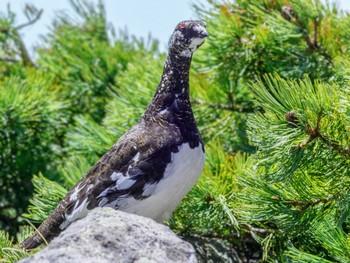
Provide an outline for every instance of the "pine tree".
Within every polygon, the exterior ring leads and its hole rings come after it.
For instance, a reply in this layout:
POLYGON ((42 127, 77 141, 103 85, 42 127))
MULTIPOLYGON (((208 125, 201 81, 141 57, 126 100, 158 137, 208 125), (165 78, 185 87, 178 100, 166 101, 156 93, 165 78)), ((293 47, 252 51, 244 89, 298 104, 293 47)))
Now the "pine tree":
MULTIPOLYGON (((347 87, 348 66, 346 53, 349 48, 347 40, 349 18, 334 7, 322 5, 319 1, 237 1, 237 3, 214 4, 215 8, 210 12, 201 11, 210 23, 215 24, 214 38, 204 53, 211 55, 215 81, 234 81, 236 90, 242 87, 248 87, 255 100, 255 113, 248 116, 247 133, 250 143, 256 147, 257 152, 249 157, 237 155, 233 165, 233 185, 228 178, 220 186, 224 184, 231 188, 231 197, 224 203, 230 210, 237 222, 227 228, 233 230, 238 224, 238 232, 248 233, 261 244, 265 261, 334 262, 348 262, 348 216, 349 212, 347 182, 348 153, 348 124, 347 117, 349 101, 347 87)), ((207 234, 208 228, 201 228, 202 224, 196 224, 197 232, 207 234)), ((211 193, 212 206, 221 197, 211 193)), ((233 234, 217 231, 223 239, 233 234)), ((214 193, 220 193, 219 186, 214 193)), ((212 218, 216 214, 212 214, 206 218, 212 218)), ((203 188, 208 190, 209 184, 203 188)))
MULTIPOLYGON (((23 224, 23 219, 19 217, 27 208, 29 199, 33 192, 32 177, 40 172, 53 181, 61 182, 66 160, 69 156, 74 156, 70 142, 66 143, 67 138, 84 118, 93 120, 96 127, 100 124, 106 112, 108 99, 119 95, 116 79, 119 73, 126 69, 126 65, 136 59, 135 54, 149 52, 156 55, 157 43, 151 41, 147 45, 122 33, 111 44, 106 36, 113 32, 113 28, 108 28, 102 2, 96 5, 82 1, 72 1, 72 5, 81 19, 77 21, 65 14, 60 14, 54 22, 52 32, 44 38, 44 44, 38 48, 38 58, 34 64, 29 56, 23 41, 20 37, 19 30, 39 19, 42 11, 32 6, 26 6, 26 10, 30 9, 32 13, 28 15, 29 22, 22 25, 15 25, 15 14, 9 11, 0 18, 0 68, 2 72, 0 79, 0 147, 1 151, 0 160, 1 169, 0 174, 0 229, 9 230, 12 235, 16 233, 19 224, 23 224)), ((108 148, 114 137, 106 143, 108 148)), ((89 158, 89 165, 95 160, 89 158)), ((99 154, 105 149, 100 147, 99 154)))
POLYGON ((32 176, 40 171, 49 174, 55 174, 55 157, 58 153, 56 149, 59 142, 56 137, 64 128, 64 120, 62 112, 65 110, 64 104, 57 99, 57 93, 49 89, 44 80, 32 81, 23 81, 15 77, 11 77, 1 83, 0 90, 0 164, 0 228, 14 231, 13 227, 18 224, 17 218, 24 212, 28 204, 28 201, 33 189, 31 181, 32 176))
MULTIPOLYGON (((349 52, 350 17, 334 5, 324 4, 317 0, 243 0, 209 1, 210 9, 195 5, 198 16, 206 21, 210 37, 206 43, 195 55, 191 76, 191 96, 196 119, 206 144, 207 162, 204 173, 197 184, 183 201, 168 224, 175 232, 195 245, 199 260, 220 260, 214 252, 218 243, 226 248, 234 248, 238 257, 244 262, 258 258, 268 262, 350 262, 348 165, 349 149, 349 99, 350 61, 349 52)), ((43 40, 45 44, 38 52, 36 67, 25 65, 21 56, 19 63, 5 61, 0 65, 7 72, 1 79, 1 88, 7 87, 10 93, 26 99, 13 110, 21 116, 32 108, 22 107, 35 102, 38 119, 18 122, 25 132, 39 125, 42 130, 30 137, 20 130, 20 140, 6 141, 2 147, 10 149, 13 142, 34 151, 41 167, 30 171, 24 176, 21 171, 29 166, 21 160, 13 166, 7 154, 2 161, 16 176, 20 185, 33 176, 35 191, 25 217, 35 224, 45 219, 57 203, 103 153, 129 128, 136 123, 150 101, 162 70, 164 55, 158 51, 154 41, 150 45, 121 33, 110 40, 103 4, 94 5, 84 1, 71 1, 80 18, 78 22, 66 15, 59 16, 54 23, 52 32, 43 40), (16 83, 12 76, 15 71, 20 80, 16 83), (44 155, 47 147, 53 155, 44 155), (41 142, 33 145, 32 138, 41 142), (33 88, 21 90, 22 85, 33 88), (52 94, 58 94, 53 100, 52 94)), ((24 255, 6 233, 0 234, 0 248, 13 247, 5 250, 0 256, 11 263, 24 255)), ((11 38, 6 40, 8 56, 17 47, 11 38)), ((10 109, 7 97, 0 95, 0 109, 10 109)), ((28 226, 21 231, 18 240, 29 234, 28 226)), ((221 261, 233 260, 234 255, 228 253, 221 261)), ((13 20, 7 18, 8 28, 14 28, 13 20)), ((3 126, 8 133, 15 131, 13 127, 3 126)))
MULTIPOLYGON (((229 136, 235 136, 235 125, 220 128, 222 146, 235 157, 223 156, 215 161, 216 169, 210 164, 212 154, 208 161, 212 171, 224 166, 215 177, 205 173, 179 209, 171 225, 176 230, 186 234, 220 238, 224 241, 229 240, 234 247, 238 242, 250 252, 251 241, 246 234, 254 238, 261 246, 263 260, 267 261, 308 262, 348 262, 348 200, 347 179, 348 135, 347 106, 349 101, 347 88, 348 78, 348 16, 336 9, 334 5, 323 5, 318 1, 237 1, 233 3, 214 3, 212 10, 197 9, 207 22, 211 37, 202 52, 209 58, 204 62, 213 86, 218 85, 227 95, 215 107, 232 111, 231 118, 236 119, 237 113, 246 122, 244 132, 240 131, 247 143, 258 151, 248 157, 246 147, 239 147, 243 153, 233 152, 239 140, 228 146, 229 136), (247 106, 254 109, 254 113, 244 113, 247 106), (244 99, 231 102, 231 97, 244 99), (221 209, 221 217, 216 216, 221 209)), ((210 96, 210 100, 216 100, 216 96, 210 96)), ((212 105, 209 100, 202 104, 212 105)))

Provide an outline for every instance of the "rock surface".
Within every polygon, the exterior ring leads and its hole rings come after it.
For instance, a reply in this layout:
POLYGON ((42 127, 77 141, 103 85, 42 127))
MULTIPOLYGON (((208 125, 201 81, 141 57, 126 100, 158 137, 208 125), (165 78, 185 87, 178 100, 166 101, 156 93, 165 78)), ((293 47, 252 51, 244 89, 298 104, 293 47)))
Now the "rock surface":
MULTIPOLYGON (((217 238, 209 238, 198 236, 182 236, 183 239, 191 243, 194 247, 196 251, 197 258, 199 263, 243 263, 237 251, 231 246, 224 241, 217 238)), ((250 262, 253 263, 254 261, 250 262)))
POLYGON ((90 263, 124 262, 146 263, 157 262, 197 262, 194 249, 190 244, 182 240, 173 233, 169 228, 150 219, 107 208, 96 208, 89 213, 86 217, 73 223, 46 247, 37 253, 19 262, 22 263, 38 262, 45 263, 71 263, 80 262, 90 263))
POLYGON ((213 237, 207 237, 191 234, 193 235, 187 234, 186 235, 182 234, 181 237, 184 240, 192 244, 195 249, 198 263, 254 263, 262 261, 262 253, 261 246, 248 234, 244 234, 236 239, 230 239, 231 243, 227 240, 225 240, 213 237))

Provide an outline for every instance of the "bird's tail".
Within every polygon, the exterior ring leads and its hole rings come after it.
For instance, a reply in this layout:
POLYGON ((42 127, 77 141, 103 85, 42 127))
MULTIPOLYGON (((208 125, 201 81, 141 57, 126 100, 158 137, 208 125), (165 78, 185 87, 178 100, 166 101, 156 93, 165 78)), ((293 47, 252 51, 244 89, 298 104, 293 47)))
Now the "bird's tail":
POLYGON ((35 248, 45 242, 46 243, 50 242, 53 238, 59 235, 62 230, 61 230, 59 226, 61 225, 64 220, 64 218, 63 214, 59 208, 59 205, 54 211, 39 227, 34 234, 29 237, 20 244, 21 247, 27 250, 30 250, 35 248))
POLYGON ((35 248, 42 244, 44 241, 44 237, 42 237, 39 233, 35 232, 34 234, 29 237, 20 244, 21 247, 27 250, 30 250, 35 248))

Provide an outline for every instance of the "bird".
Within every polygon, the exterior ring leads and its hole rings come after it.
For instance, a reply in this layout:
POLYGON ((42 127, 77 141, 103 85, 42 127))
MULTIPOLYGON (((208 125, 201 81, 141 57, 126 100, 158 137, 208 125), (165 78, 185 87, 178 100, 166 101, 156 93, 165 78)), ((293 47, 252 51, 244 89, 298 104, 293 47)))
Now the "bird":
POLYGON ((181 201, 197 181, 204 167, 205 161, 205 153, 204 144, 196 124, 191 105, 189 91, 189 72, 193 54, 204 42, 209 35, 207 31, 205 22, 200 20, 186 20, 178 23, 168 42, 168 54, 165 61, 161 78, 151 102, 138 122, 123 135, 112 147, 77 183, 60 202, 54 210, 32 235, 22 242, 20 246, 27 250, 33 249, 45 242, 49 242, 63 231, 73 222, 86 216, 89 210, 99 207, 108 207, 122 211, 150 218, 160 223, 168 219, 181 201))

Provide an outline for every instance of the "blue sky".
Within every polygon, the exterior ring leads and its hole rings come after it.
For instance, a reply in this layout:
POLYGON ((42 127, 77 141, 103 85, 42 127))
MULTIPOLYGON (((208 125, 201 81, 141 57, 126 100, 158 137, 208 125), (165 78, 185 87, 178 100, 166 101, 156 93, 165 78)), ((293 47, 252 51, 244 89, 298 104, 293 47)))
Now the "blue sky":
MULTIPOLYGON (((195 3, 206 4, 207 0, 134 0, 130 1, 122 0, 104 0, 107 14, 107 19, 116 29, 120 28, 123 29, 127 28, 129 33, 137 36, 146 37, 150 34, 155 38, 159 39, 162 50, 166 50, 166 43, 176 24, 182 20, 197 18, 190 3, 197 2, 195 3)), ((45 10, 42 17, 37 23, 27 28, 22 31, 27 46, 31 47, 40 42, 39 36, 48 32, 51 22, 54 18, 57 11, 62 10, 73 13, 68 0, 55 1, 41 0, 0 0, 0 12, 6 12, 7 8, 7 3, 11 2, 11 9, 18 15, 17 24, 21 24, 27 22, 26 18, 22 14, 22 10, 26 3, 33 3, 37 8, 45 10)), ((343 9, 350 10, 350 0, 338 0, 337 3, 343 9)))

